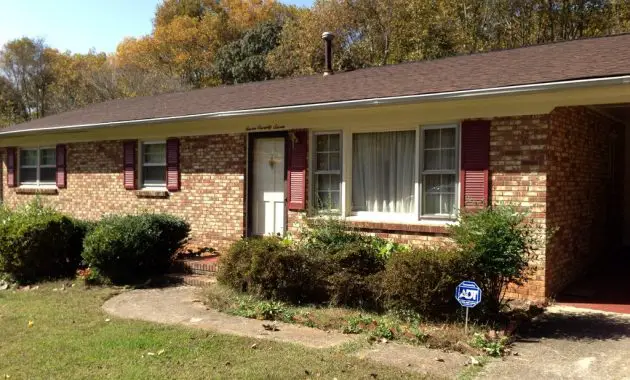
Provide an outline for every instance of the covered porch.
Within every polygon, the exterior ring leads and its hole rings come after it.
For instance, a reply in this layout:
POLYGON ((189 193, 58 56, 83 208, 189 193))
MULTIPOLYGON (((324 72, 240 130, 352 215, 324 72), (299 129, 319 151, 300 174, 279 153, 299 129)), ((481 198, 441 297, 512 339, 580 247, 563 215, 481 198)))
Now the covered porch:
MULTIPOLYGON (((555 281, 558 285, 554 300, 562 305, 604 311, 630 314, 630 129, 630 103, 589 106, 589 110, 606 118, 607 122, 600 120, 589 120, 586 126, 592 135, 582 146, 589 147, 587 160, 595 164, 586 166, 574 156, 568 157, 572 171, 561 179, 552 175, 548 178, 551 182, 558 181, 558 189, 567 191, 563 202, 548 201, 549 228, 551 233, 546 272, 550 277, 547 281, 555 281), (558 225, 564 228, 561 215, 573 214, 583 221, 572 232, 552 230, 558 225), (574 261, 570 266, 583 268, 577 274, 565 273, 567 280, 561 278, 562 270, 549 268, 549 264, 558 263, 565 260, 574 261), (583 186, 572 187, 571 183, 582 180, 583 186), (553 233, 560 233, 560 238, 554 238, 553 233), (570 193, 580 189, 582 194, 570 193), (605 146, 606 137, 609 141, 607 150, 605 146), (566 259, 560 260, 560 255, 566 259)), ((576 131, 564 131, 569 140, 576 131)), ((552 174, 555 168, 549 167, 552 174)))

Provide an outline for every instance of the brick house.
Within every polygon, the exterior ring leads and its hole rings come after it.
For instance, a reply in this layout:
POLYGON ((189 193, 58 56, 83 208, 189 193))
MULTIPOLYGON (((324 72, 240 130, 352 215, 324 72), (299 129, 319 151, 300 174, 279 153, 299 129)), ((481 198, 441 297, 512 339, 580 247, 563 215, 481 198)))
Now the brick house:
POLYGON ((12 207, 40 195, 60 210, 81 218, 96 219, 111 213, 131 213, 144 210, 176 214, 191 222, 194 245, 224 249, 243 235, 297 232, 303 219, 318 208, 337 213, 359 230, 414 245, 448 244, 446 227, 463 207, 506 202, 526 207, 541 233, 550 237, 539 251, 536 274, 517 293, 532 300, 555 295, 596 259, 629 239, 630 202, 624 198, 630 177, 625 171, 626 123, 630 116, 630 34, 358 70, 331 75, 294 78, 111 101, 5 128, 0 135, 3 180, 1 190, 3 202, 12 207))

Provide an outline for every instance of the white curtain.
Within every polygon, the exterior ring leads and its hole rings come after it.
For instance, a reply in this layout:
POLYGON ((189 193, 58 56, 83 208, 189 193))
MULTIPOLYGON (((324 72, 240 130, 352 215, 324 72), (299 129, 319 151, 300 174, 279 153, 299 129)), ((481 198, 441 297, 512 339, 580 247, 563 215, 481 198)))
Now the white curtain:
POLYGON ((414 213, 414 178, 415 156, 415 131, 402 131, 400 132, 386 132, 353 134, 352 183, 352 197, 353 211, 387 212, 392 213, 414 213))

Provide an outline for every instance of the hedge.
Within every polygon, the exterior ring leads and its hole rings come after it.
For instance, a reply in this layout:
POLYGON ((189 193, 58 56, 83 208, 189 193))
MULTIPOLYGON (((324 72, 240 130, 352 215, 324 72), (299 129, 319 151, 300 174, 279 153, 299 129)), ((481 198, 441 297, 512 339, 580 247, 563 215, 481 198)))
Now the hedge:
POLYGON ((83 246, 83 258, 88 266, 106 279, 115 284, 130 284, 143 282, 154 276, 165 274, 171 266, 177 252, 186 243, 191 227, 182 219, 163 214, 140 214, 142 215, 110 216, 100 221, 94 229, 87 234, 83 246))
POLYGON ((72 276, 78 267, 81 261, 82 241, 87 231, 91 228, 91 224, 70 218, 48 207, 44 206, 37 200, 14 211, 3 209, 0 213, 0 272, 6 273, 14 280, 20 283, 29 283, 37 280, 72 276))

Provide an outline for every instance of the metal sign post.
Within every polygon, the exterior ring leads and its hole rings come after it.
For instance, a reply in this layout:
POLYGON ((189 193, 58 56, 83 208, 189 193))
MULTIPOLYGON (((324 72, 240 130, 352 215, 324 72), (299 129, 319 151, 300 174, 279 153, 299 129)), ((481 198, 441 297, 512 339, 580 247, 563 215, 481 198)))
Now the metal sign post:
POLYGON ((481 301, 482 291, 476 283, 472 281, 464 281, 456 287, 455 296, 456 300, 460 303, 460 305, 466 309, 465 314, 465 334, 469 333, 468 332, 469 309, 478 305, 481 301))

